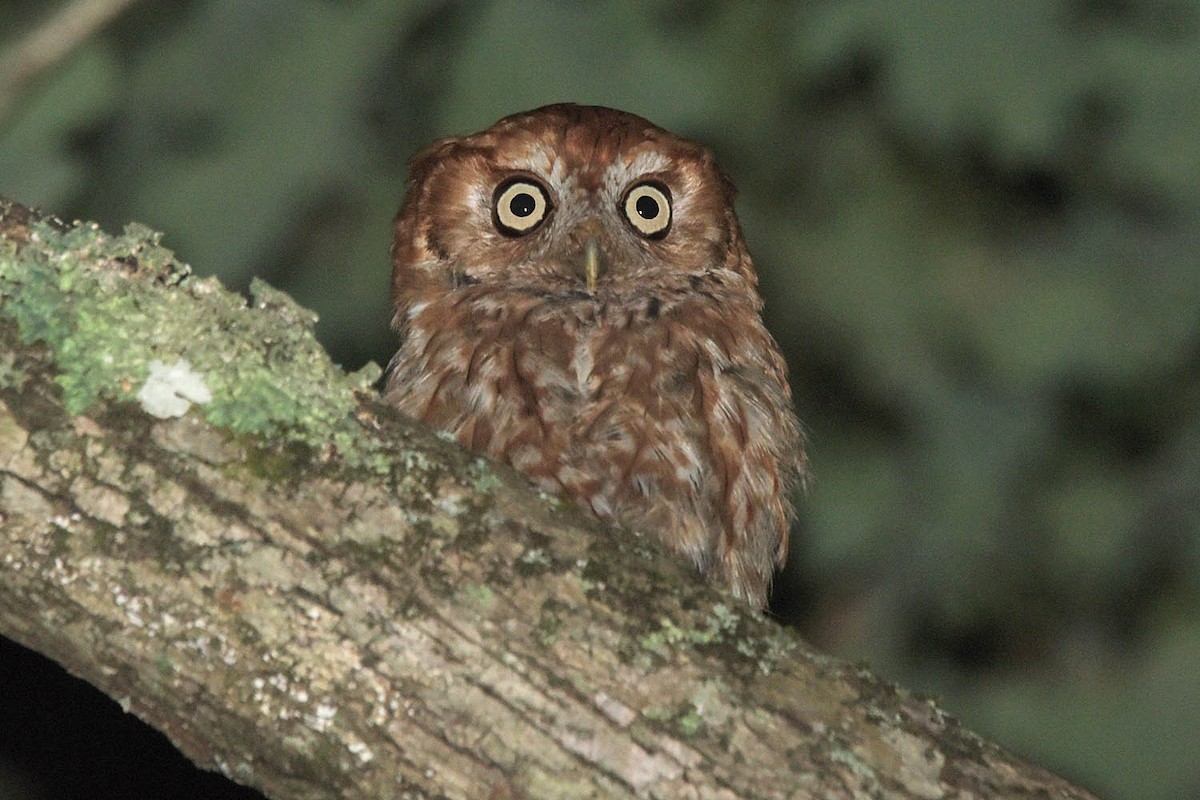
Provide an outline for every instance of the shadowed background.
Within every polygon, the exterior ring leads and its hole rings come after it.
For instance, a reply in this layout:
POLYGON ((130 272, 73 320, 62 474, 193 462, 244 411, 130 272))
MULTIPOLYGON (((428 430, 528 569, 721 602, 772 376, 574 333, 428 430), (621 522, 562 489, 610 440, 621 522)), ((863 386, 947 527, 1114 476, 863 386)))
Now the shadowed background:
MULTIPOLYGON (((793 561, 778 583, 773 610, 823 650, 858 661, 913 690, 935 695, 968 726, 1112 799, 1200 798, 1200 1, 1142 0, 742 3, 695 0, 431 2, 384 0, 197 0, 137 4, 0 108, 0 195, 117 230, 132 219, 159 229, 182 260, 240 290, 258 275, 320 313, 319 335, 346 368, 391 357, 387 303, 389 226, 404 189, 407 158, 435 136, 474 131, 511 112, 565 100, 621 107, 711 146, 741 191, 737 208, 762 277, 768 323, 786 353, 817 476, 793 534, 793 561)), ((126 720, 92 722, 87 707, 107 705, 19 647, 0 648, 0 710, 0 797, 255 797, 177 766, 149 769, 159 743, 126 720)), ((64 2, 0 0, 0 57, 64 2)))

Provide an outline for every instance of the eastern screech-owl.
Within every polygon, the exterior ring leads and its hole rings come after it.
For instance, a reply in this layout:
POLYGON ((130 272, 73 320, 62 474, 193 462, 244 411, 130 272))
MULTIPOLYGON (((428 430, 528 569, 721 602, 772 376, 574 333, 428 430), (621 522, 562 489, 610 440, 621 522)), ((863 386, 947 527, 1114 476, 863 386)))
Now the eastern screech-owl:
POLYGON ((688 557, 702 573, 757 607, 764 606, 774 570, 786 557, 792 493, 806 473, 806 459, 779 349, 761 322, 757 278, 732 207, 733 189, 707 149, 656 127, 640 117, 606 108, 563 104, 514 115, 475 135, 438 140, 412 162, 410 189, 394 224, 392 293, 401 345, 390 366, 385 399, 403 413, 454 434, 462 444, 511 465, 542 487, 564 495, 601 518, 658 535, 670 548, 688 557))

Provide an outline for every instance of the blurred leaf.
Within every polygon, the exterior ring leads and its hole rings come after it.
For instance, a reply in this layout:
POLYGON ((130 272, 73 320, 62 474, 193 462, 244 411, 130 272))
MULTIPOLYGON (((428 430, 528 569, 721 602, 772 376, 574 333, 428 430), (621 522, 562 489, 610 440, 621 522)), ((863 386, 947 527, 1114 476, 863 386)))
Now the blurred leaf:
POLYGON ((394 36, 427 4, 386 2, 329 3, 316 1, 243 3, 224 0, 197 5, 191 18, 139 60, 119 136, 112 149, 113 164, 95 191, 113 201, 106 209, 106 219, 134 217, 167 231, 181 256, 217 271, 236 286, 246 283, 260 255, 287 247, 291 219, 330 183, 366 171, 362 159, 371 149, 362 109, 367 78, 394 36))
POLYGON ((120 74, 112 48, 104 42, 95 42, 79 52, 60 72, 47 80, 19 111, 9 128, 0 132, 0 192, 24 203, 54 210, 63 207, 71 197, 79 192, 88 176, 87 167, 73 150, 72 140, 82 132, 97 125, 110 108, 120 89, 120 74))
POLYGON ((946 698, 951 708, 976 720, 985 735, 995 736, 1026 757, 1082 781, 1100 796, 1164 800, 1193 796, 1197 788, 1196 764, 1200 756, 1200 718, 1194 712, 1200 705, 1200 682, 1195 681, 1196 665, 1200 663, 1200 626, 1194 618, 1167 619, 1140 656, 1126 664, 1102 664, 1103 653, 1079 651, 1081 661, 1054 675, 1041 676, 1030 682, 1027 675, 995 680, 946 698))

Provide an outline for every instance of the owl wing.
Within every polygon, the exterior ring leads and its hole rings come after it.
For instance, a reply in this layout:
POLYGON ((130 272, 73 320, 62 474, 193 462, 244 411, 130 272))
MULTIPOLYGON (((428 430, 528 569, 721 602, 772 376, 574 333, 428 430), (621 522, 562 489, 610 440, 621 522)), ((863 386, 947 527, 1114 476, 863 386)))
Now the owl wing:
POLYGON ((777 346, 756 315, 739 317, 736 332, 720 325, 719 334, 702 341, 703 355, 695 377, 707 431, 707 445, 717 476, 718 499, 714 504, 721 514, 721 534, 713 544, 713 571, 736 593, 756 605, 764 605, 774 571, 786 561, 789 528, 793 518, 792 496, 802 483, 806 468, 802 436, 792 405, 784 362, 777 346))

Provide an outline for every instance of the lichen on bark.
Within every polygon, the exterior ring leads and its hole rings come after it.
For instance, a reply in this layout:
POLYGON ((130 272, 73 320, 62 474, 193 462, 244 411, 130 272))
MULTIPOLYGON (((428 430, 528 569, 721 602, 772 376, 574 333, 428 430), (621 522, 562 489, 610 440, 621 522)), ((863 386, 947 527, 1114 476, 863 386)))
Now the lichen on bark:
POLYGON ((4 315, 15 322, 24 342, 42 341, 52 350, 67 411, 82 415, 99 399, 136 402, 153 363, 187 363, 212 394, 197 410, 204 419, 229 431, 266 437, 315 449, 336 448, 340 458, 353 466, 370 466, 384 473, 388 465, 377 458, 375 443, 354 423, 355 393, 369 389, 381 372, 375 363, 348 375, 332 363, 312 333, 317 316, 260 280, 252 283, 250 301, 223 288, 215 278, 198 278, 161 243, 161 235, 139 224, 129 224, 122 235, 110 236, 93 224, 68 225, 31 217, 27 219, 25 236, 0 239, 0 294, 4 299, 4 315))

